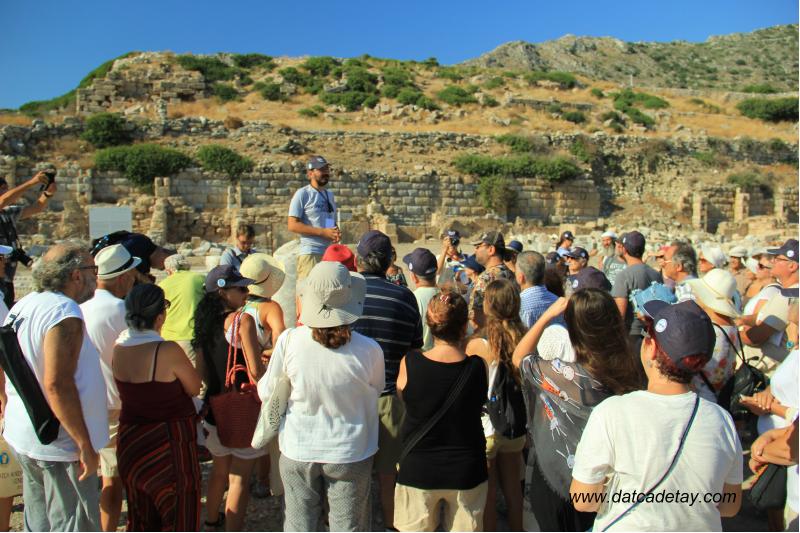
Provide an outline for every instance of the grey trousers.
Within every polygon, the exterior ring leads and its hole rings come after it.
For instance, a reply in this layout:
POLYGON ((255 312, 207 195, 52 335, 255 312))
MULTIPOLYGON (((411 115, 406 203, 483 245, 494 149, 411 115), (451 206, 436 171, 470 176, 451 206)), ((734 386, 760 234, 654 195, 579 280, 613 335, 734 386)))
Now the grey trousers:
POLYGON ((371 481, 372 457, 356 463, 339 464, 298 462, 281 455, 279 463, 281 476, 284 485, 285 511, 284 531, 322 531, 319 524, 323 508, 323 499, 327 493, 328 508, 329 531, 371 531, 371 481))
POLYGON ((96 472, 83 481, 78 481, 80 466, 78 462, 61 462, 36 460, 21 454, 16 454, 23 472, 24 524, 25 531, 100 531, 99 497, 100 493, 99 482, 96 472))

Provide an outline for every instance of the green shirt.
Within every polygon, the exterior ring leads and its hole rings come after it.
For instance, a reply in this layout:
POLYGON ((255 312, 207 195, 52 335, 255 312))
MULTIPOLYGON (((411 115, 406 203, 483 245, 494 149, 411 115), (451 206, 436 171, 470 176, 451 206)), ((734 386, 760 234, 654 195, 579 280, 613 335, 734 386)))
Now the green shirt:
POLYGON ((200 274, 188 271, 177 271, 166 278, 158 284, 165 292, 165 297, 171 304, 161 331, 161 335, 165 340, 174 341, 184 341, 193 339, 194 317, 195 310, 204 294, 204 284, 205 278, 200 274))

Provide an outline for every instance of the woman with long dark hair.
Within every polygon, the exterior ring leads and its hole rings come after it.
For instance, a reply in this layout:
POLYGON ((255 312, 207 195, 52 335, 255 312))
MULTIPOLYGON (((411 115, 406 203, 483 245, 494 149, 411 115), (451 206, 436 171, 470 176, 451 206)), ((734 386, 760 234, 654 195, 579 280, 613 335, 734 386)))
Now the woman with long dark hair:
MULTIPOLYGON (((525 334, 525 329, 519 315, 520 305, 520 295, 514 285, 506 279, 491 281, 486 287, 483 306, 486 322, 484 328, 475 334, 466 347, 466 353, 480 356, 486 363, 489 369, 489 381, 487 397, 491 402, 496 387, 502 387, 506 391, 513 391, 514 398, 507 398, 509 405, 515 406, 514 421, 524 421, 526 415, 521 391, 519 370, 513 365, 512 356, 514 349, 525 334), (507 380, 513 380, 511 388, 502 386, 507 380)), ((497 526, 496 497, 496 487, 499 480, 508 509, 509 531, 522 531, 522 497, 519 476, 522 465, 522 452, 526 442, 524 427, 520 428, 521 434, 513 433, 514 428, 503 428, 499 431, 493 424, 489 412, 485 410, 482 420, 487 444, 486 453, 488 464, 488 492, 484 516, 484 531, 495 531, 497 526)))
POLYGON ((196 309, 192 345, 196 352, 205 361, 207 389, 203 399, 207 407, 204 425, 207 432, 206 445, 213 458, 213 466, 209 477, 206 502, 206 527, 220 527, 224 523, 228 531, 242 531, 249 496, 248 484, 256 459, 266 454, 266 450, 227 447, 220 442, 214 410, 210 408, 210 398, 225 392, 229 347, 233 353, 234 363, 248 370, 235 372, 233 385, 238 391, 244 384, 257 382, 264 370, 255 322, 250 314, 240 312, 246 301, 248 294, 247 287, 255 281, 243 277, 230 266, 218 266, 208 274, 205 284, 206 293, 196 309), (224 513, 218 511, 227 486, 228 491, 224 513))
POLYGON ((128 502, 127 531, 197 531, 199 527, 201 477, 197 452, 197 415, 192 398, 200 392, 200 377, 178 343, 163 340, 160 333, 169 305, 161 288, 151 283, 134 286, 125 299, 127 329, 120 336, 113 350, 113 374, 120 394, 121 408, 117 450, 119 471, 125 487, 128 502))
POLYGON ((529 330, 515 349, 513 357, 522 374, 529 412, 528 425, 533 444, 526 470, 525 497, 542 531, 585 531, 593 524, 594 514, 576 512, 568 496, 575 450, 592 409, 606 398, 635 390, 639 387, 638 374, 627 341, 623 320, 608 292, 600 289, 587 288, 576 291, 569 299, 559 298, 529 330), (547 350, 537 351, 538 341, 549 321, 563 313, 567 327, 569 347, 558 349, 548 345, 547 350), (549 351, 559 354, 574 354, 574 359, 553 357, 549 351))

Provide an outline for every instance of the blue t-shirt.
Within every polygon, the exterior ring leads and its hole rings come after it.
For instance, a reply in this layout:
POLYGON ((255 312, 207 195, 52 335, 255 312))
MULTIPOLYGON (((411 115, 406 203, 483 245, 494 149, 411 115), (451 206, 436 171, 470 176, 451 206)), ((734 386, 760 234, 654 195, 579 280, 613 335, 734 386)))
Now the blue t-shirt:
MULTIPOLYGON (((309 184, 297 190, 291 201, 288 215, 296 218, 301 222, 312 227, 323 228, 328 228, 336 226, 336 206, 333 193, 327 190, 319 191, 309 184)), ((320 237, 301 235, 299 255, 307 255, 312 254, 321 255, 332 242, 328 239, 320 237)))

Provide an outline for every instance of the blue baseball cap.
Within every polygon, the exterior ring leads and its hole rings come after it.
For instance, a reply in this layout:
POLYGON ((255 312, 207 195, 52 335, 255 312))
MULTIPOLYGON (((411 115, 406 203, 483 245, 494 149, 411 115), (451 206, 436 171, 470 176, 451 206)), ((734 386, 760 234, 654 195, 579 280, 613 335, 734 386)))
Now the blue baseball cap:
POLYGON ((357 254, 363 258, 367 257, 369 253, 373 253, 382 255, 385 257, 392 257, 392 246, 389 237, 383 233, 377 230, 371 230, 363 234, 357 245, 357 254))
POLYGON ((225 289, 235 287, 246 287, 255 283, 255 280, 243 277, 232 265, 220 265, 211 270, 208 274, 205 281, 205 289, 207 293, 212 293, 219 289, 225 289))
POLYGON ((716 338, 711 320, 705 312, 692 300, 677 303, 672 305, 660 300, 652 300, 644 304, 644 308, 647 314, 653 318, 653 326, 655 339, 665 354, 680 368, 686 370, 694 370, 683 364, 683 359, 688 356, 697 355, 701 356, 706 362, 710 360, 715 346, 716 338))
POLYGON ((429 249, 419 247, 415 249, 410 253, 403 257, 403 261, 408 267, 409 271, 418 276, 429 276, 436 273, 437 269, 437 261, 435 256, 429 249))
POLYGON ((592 288, 610 291, 612 287, 611 284, 603 272, 591 266, 582 269, 572 277, 571 285, 574 292, 580 290, 588 288, 592 288))
POLYGON ((319 169, 324 168, 329 166, 328 162, 324 157, 320 156, 311 156, 308 161, 306 167, 308 170, 319 169))
POLYGON ((574 247, 566 252, 563 256, 568 257, 575 259, 579 259, 579 258, 588 260, 589 256, 587 250, 581 247, 574 247))
POLYGON ((472 270, 479 274, 483 272, 485 269, 481 264, 477 262, 474 254, 466 257, 461 263, 462 267, 471 269, 472 270))
POLYGON ((783 255, 793 262, 798 263, 798 239, 788 239, 780 248, 772 249, 768 249, 766 252, 771 255, 783 255))

